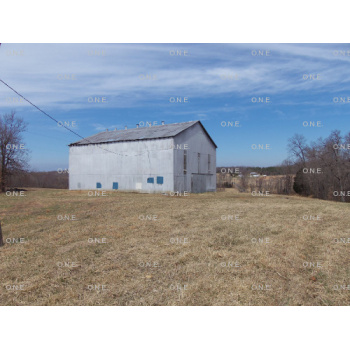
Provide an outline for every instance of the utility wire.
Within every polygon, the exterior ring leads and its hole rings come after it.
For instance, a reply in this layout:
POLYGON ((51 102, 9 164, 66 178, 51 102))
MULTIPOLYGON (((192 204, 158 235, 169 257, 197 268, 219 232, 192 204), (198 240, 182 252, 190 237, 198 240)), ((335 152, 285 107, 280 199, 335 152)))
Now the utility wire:
MULTIPOLYGON (((38 110, 45 115, 58 124, 59 122, 54 118, 30 101, 1 79, 0 78, 0 82, 1 82, 10 89, 38 110)), ((94 143, 89 141, 87 138, 85 138, 77 133, 66 126, 62 124, 63 127, 77 136, 82 139, 91 144, 95 145, 99 148, 107 152, 114 153, 114 154, 122 156, 127 157, 128 155, 119 154, 109 150, 105 149, 94 143)), ((135 156, 143 154, 147 152, 142 152, 144 153, 135 154, 135 156)))
MULTIPOLYGON (((14 92, 25 100, 34 107, 47 116, 58 124, 59 122, 37 106, 27 99, 6 83, 1 79, 0 80, 1 82, 14 92)), ((65 128, 76 135, 77 136, 81 138, 84 138, 78 134, 64 125, 61 125, 65 128)))

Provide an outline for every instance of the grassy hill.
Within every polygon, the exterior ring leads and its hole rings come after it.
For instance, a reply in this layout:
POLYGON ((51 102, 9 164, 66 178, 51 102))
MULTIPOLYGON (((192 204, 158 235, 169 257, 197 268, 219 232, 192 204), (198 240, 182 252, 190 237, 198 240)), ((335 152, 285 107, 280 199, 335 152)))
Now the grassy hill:
POLYGON ((87 191, 71 192, 67 190, 28 189, 23 197, 10 197, 0 194, 0 216, 5 243, 0 249, 0 305, 350 305, 350 257, 349 253, 350 241, 350 204, 290 196, 256 197, 230 189, 224 192, 200 194, 191 194, 187 197, 115 192, 108 192, 106 197, 89 197, 87 191), (305 220, 310 214, 314 219, 305 220))

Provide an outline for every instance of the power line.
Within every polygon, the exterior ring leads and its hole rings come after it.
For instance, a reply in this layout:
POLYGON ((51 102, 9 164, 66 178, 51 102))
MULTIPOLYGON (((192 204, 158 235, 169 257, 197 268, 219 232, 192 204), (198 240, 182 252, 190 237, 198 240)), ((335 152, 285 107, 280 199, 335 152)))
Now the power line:
MULTIPOLYGON (((59 125, 59 121, 58 121, 40 108, 30 101, 1 79, 0 78, 0 82, 1 82, 10 89, 38 110, 59 125)), ((102 148, 98 144, 91 142, 86 138, 85 138, 61 123, 63 127, 75 135, 89 143, 107 152, 108 152, 121 156, 125 157, 132 156, 132 155, 126 155, 114 152, 110 150, 102 148)), ((140 156, 146 153, 148 154, 148 159, 149 157, 149 151, 151 150, 147 150, 144 152, 133 155, 135 156, 140 156)), ((167 149, 162 149, 164 150, 168 150, 168 148, 167 149)), ((169 148, 169 149, 173 149, 171 148, 169 148)))
MULTIPOLYGON (((1 79, 0 80, 1 82, 14 92, 19 96, 21 97, 34 107, 47 116, 58 124, 60 122, 56 120, 56 119, 52 117, 44 111, 30 101, 6 83, 1 79)), ((83 137, 75 132, 64 125, 61 125, 65 128, 76 135, 77 136, 81 138, 83 138, 83 137)))
MULTIPOLYGON (((19 96, 21 97, 31 105, 41 112, 42 113, 58 124, 59 122, 54 118, 30 101, 1 79, 0 78, 0 82, 1 82, 10 89, 14 92, 19 96)), ((127 155, 119 154, 109 150, 103 148, 96 144, 95 144, 77 133, 66 126, 62 124, 63 127, 77 136, 82 139, 83 139, 89 143, 95 145, 99 148, 107 152, 113 153, 117 155, 124 156, 129 156, 127 155)), ((140 153, 139 155, 143 154, 144 153, 140 153)))

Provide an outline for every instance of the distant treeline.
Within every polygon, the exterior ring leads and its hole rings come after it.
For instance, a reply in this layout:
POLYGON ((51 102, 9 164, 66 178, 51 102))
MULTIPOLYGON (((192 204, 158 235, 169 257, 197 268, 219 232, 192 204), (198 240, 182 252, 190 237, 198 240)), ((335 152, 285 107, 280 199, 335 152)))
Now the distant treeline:
POLYGON ((316 141, 308 144, 304 136, 297 134, 289 140, 288 146, 293 166, 296 170, 296 174, 293 188, 295 192, 301 195, 315 197, 321 199, 350 202, 350 132, 342 136, 339 130, 335 130, 326 138, 320 138, 316 141))
POLYGON ((264 167, 242 167, 238 166, 226 167, 217 167, 217 172, 218 188, 223 187, 236 187, 242 191, 246 191, 249 189, 253 191, 257 190, 270 191, 271 193, 286 194, 296 193, 300 195, 327 200, 350 202, 350 131, 343 136, 339 130, 335 130, 326 138, 320 138, 313 142, 309 143, 303 135, 296 134, 288 140, 288 144, 287 148, 289 156, 280 166, 264 167), (267 175, 267 177, 250 178, 250 172, 255 172, 261 175, 267 175), (282 175, 277 178, 268 178, 268 176, 275 176, 282 175), (238 174, 243 175, 238 178, 238 174))
POLYGON ((248 175, 252 172, 255 172, 261 175, 273 176, 274 175, 284 175, 285 173, 285 166, 280 166, 258 167, 236 166, 225 166, 217 167, 216 170, 217 173, 224 173, 237 174, 237 176, 240 172, 242 175, 248 175))
POLYGON ((48 172, 22 172, 9 176, 7 187, 12 188, 19 187, 48 188, 64 189, 68 189, 68 173, 60 173, 56 171, 52 171, 48 172))

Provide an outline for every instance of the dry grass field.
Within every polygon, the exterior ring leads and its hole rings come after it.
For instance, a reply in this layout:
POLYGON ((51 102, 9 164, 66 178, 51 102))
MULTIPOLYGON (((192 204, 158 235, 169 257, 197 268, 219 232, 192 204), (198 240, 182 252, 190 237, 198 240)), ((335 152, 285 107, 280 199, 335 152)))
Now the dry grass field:
POLYGON ((151 194, 108 192, 106 197, 89 197, 86 191, 71 192, 66 190, 28 189, 24 197, 0 196, 0 216, 5 243, 0 249, 0 305, 350 305, 350 242, 350 223, 350 205, 294 196, 282 196, 256 197, 230 189, 224 192, 200 194, 179 197, 151 194), (318 216, 319 220, 305 220, 307 216, 318 216), (77 219, 63 221, 65 216, 77 219))

